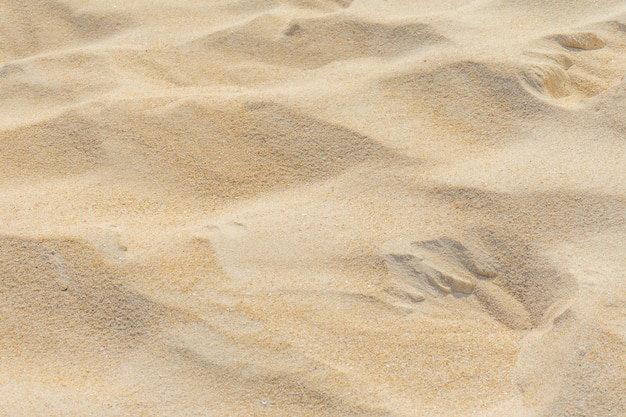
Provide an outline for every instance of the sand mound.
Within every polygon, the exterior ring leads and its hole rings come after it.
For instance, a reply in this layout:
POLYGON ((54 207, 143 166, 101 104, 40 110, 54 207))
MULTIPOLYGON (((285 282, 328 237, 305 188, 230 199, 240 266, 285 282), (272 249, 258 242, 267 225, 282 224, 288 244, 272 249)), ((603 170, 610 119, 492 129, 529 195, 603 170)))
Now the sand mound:
POLYGON ((245 11, 261 11, 270 9, 282 5, 286 5, 296 7, 307 10, 329 10, 329 11, 348 8, 353 2, 353 0, 260 0, 254 1, 244 0, 240 0, 227 5, 226 7, 231 10, 240 12, 245 11))
POLYGON ((218 199, 249 196, 265 189, 322 179, 339 173, 356 164, 388 158, 393 155, 366 137, 347 129, 310 118, 271 103, 254 103, 235 105, 225 112, 221 108, 190 101, 169 103, 159 109, 143 110, 156 104, 132 103, 120 110, 108 111, 98 118, 81 116, 76 112, 70 112, 52 120, 5 132, 5 172, 20 173, 21 177, 61 176, 101 169, 123 171, 129 175, 146 178, 149 183, 159 182, 181 191, 188 190, 218 199), (169 171, 163 174, 161 167, 169 164, 169 171), (56 160, 55 165, 50 165, 49 160, 56 160))
POLYGON ((53 1, 35 1, 17 4, 10 1, 3 1, 0 8, 4 17, 0 24, 0 30, 3 40, 0 50, 0 60, 5 61, 26 57, 42 52, 55 50, 99 39, 119 32, 127 28, 132 24, 131 19, 118 13, 97 14, 80 12, 61 2, 53 1))
POLYGON ((3 350, 19 356, 61 355, 68 359, 72 355, 88 350, 96 352, 98 347, 104 344, 117 348, 136 342, 158 324, 166 311, 130 290, 125 290, 114 271, 106 266, 96 253, 77 241, 33 240, 5 237, 2 241, 2 283, 3 309, 17 313, 5 315, 3 321, 3 350))
POLYGON ((0 0, 0 359, 0 416, 395 416, 626 416, 625 320, 626 152, 626 31, 624 1, 296 0, 121 2, 12 2, 0 0))
POLYGON ((263 15, 240 27, 225 30, 193 42, 189 47, 197 51, 216 50, 224 54, 232 54, 276 65, 286 65, 304 68, 317 68, 333 62, 368 57, 394 57, 428 45, 444 42, 445 38, 424 23, 385 23, 369 22, 345 16, 336 15, 313 18, 285 20, 273 15, 263 15))
POLYGON ((94 132, 93 125, 89 120, 72 111, 58 118, 11 130, 6 130, 0 133, 3 145, 1 151, 3 162, 1 168, 5 182, 8 178, 18 179, 50 177, 82 173, 96 168, 103 155, 103 138, 94 132))
POLYGON ((421 118, 427 118, 435 127, 444 126, 448 129, 474 139, 493 140, 498 137, 507 136, 512 130, 519 129, 520 124, 528 121, 545 111, 547 106, 525 90, 516 74, 516 69, 505 65, 493 64, 471 61, 448 63, 431 70, 422 70, 393 77, 381 83, 391 100, 399 100, 408 104, 409 109, 421 118), (484 101, 478 103, 475 99, 476 95, 484 97, 484 101))

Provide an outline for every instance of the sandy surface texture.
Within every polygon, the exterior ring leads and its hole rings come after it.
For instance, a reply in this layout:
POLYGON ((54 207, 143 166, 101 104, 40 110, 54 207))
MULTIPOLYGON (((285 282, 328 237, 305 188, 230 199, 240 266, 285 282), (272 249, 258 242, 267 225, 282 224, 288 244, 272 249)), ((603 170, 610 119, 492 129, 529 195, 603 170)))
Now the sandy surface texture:
POLYGON ((622 0, 222 0, 0 1, 0 416, 361 416, 622 417, 626 415, 626 3, 622 0))

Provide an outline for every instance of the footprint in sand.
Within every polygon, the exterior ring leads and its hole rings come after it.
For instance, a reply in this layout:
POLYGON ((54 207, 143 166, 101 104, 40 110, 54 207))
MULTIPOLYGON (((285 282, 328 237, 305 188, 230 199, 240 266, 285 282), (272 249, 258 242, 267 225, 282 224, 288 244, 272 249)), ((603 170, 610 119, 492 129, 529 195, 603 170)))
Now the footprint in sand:
POLYGON ((616 21, 609 21, 594 25, 587 30, 565 33, 559 33, 538 39, 525 54, 529 59, 528 66, 520 75, 530 91, 544 97, 573 103, 599 95, 617 83, 623 73, 624 62, 623 55, 623 46, 626 39, 626 26, 616 21))
POLYGON ((388 268, 403 280, 394 287, 386 292, 403 301, 420 302, 429 297, 444 297, 449 294, 466 295, 474 295, 482 304, 488 313, 507 326, 514 329, 526 329, 531 327, 530 316, 524 305, 511 296, 503 289, 489 280, 498 277, 497 263, 488 256, 472 252, 460 243, 450 238, 443 237, 437 240, 417 241, 391 251, 385 258, 388 268))

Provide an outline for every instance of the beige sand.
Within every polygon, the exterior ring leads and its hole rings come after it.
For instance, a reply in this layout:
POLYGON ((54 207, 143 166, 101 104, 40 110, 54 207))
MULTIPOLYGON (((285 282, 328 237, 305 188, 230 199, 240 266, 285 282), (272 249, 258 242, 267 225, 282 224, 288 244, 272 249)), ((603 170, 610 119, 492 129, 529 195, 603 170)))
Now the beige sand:
POLYGON ((614 0, 353 0, 1 1, 0 9, 0 416, 626 416, 626 2, 614 0))

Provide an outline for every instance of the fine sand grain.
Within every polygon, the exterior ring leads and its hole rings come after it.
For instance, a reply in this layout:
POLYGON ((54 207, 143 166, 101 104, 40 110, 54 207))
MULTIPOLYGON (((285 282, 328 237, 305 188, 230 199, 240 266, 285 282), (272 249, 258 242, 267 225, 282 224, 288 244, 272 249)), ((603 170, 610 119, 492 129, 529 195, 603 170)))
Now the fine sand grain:
POLYGON ((12 1, 0 1, 0 416, 518 416, 626 416, 626 4, 622 1, 422 0, 12 1))

